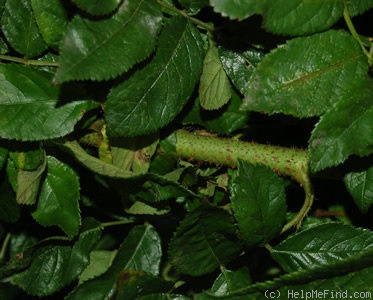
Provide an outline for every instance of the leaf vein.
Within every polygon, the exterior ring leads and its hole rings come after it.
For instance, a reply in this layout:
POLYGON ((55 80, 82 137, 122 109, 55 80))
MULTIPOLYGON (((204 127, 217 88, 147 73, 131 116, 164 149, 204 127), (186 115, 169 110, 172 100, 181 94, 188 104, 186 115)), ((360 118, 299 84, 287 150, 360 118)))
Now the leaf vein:
POLYGON ((92 48, 92 51, 88 52, 88 54, 80 59, 76 61, 76 63, 71 65, 70 68, 66 68, 65 73, 69 73, 70 72, 86 61, 89 60, 92 55, 96 54, 96 53, 99 49, 107 47, 106 45, 115 38, 124 30, 128 27, 127 26, 132 20, 136 15, 142 4, 142 3, 147 0, 140 0, 137 7, 136 8, 126 22, 125 22, 115 31, 107 39, 101 40, 103 41, 95 46, 97 47, 92 48))

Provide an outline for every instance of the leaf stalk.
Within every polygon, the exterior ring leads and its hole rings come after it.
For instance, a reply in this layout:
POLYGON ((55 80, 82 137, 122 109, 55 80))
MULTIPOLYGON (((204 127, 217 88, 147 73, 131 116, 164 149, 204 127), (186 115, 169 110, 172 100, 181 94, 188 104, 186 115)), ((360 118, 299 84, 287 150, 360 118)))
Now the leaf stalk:
POLYGON ((126 220, 122 220, 107 222, 101 223, 101 225, 104 229, 105 228, 113 226, 117 226, 130 224, 134 223, 134 219, 124 219, 126 220))
POLYGON ((368 59, 369 65, 372 65, 373 63, 373 58, 371 54, 366 48, 360 37, 355 28, 352 22, 350 15, 348 11, 347 5, 345 3, 344 14, 343 12, 344 19, 349 30, 351 34, 356 40, 359 44, 363 52, 367 57, 368 59))
POLYGON ((0 55, 0 60, 8 61, 26 65, 37 66, 56 67, 60 66, 59 65, 59 63, 53 62, 43 61, 37 60, 33 60, 17 57, 5 55, 0 55))
POLYGON ((157 3, 163 7, 177 14, 186 18, 196 25, 210 32, 212 32, 216 29, 214 27, 200 20, 190 16, 184 11, 182 10, 180 10, 169 4, 161 0, 157 0, 157 3))
POLYGON ((9 244, 11 236, 11 234, 9 233, 5 236, 0 252, 0 262, 4 260, 6 254, 7 248, 9 244))

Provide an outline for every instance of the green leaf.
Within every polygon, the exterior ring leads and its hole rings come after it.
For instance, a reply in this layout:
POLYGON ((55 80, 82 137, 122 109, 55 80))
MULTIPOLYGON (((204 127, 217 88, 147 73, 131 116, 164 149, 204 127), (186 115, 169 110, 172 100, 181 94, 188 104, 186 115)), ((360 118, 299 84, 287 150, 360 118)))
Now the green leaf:
POLYGON ((11 282, 20 287, 28 293, 39 297, 51 295, 77 278, 82 271, 86 268, 89 263, 89 256, 91 251, 101 236, 100 224, 92 218, 84 220, 78 240, 71 246, 67 245, 50 245, 42 247, 37 250, 29 267, 23 272, 16 274, 11 278, 11 282))
POLYGON ((97 107, 96 103, 89 101, 74 101, 66 104, 67 100, 59 100, 60 87, 51 87, 50 81, 51 77, 49 73, 42 71, 36 70, 26 66, 7 64, 0 64, 0 137, 25 141, 32 141, 56 138, 61 137, 73 131, 75 125, 82 117, 85 111, 97 107))
POLYGON ((261 51, 253 49, 248 50, 243 52, 239 52, 225 49, 223 48, 219 48, 220 58, 223 65, 225 71, 232 82, 235 86, 243 95, 247 94, 248 83, 251 77, 257 66, 263 59, 264 55, 261 51))
MULTIPOLYGON (((36 153, 37 158, 35 168, 30 169, 24 168, 19 169, 17 173, 17 180, 16 199, 19 204, 33 205, 36 201, 39 191, 40 183, 42 178, 41 178, 46 168, 46 162, 45 151, 39 149, 36 153)), ((35 155, 30 151, 28 152, 21 152, 22 156, 30 157, 35 155)))
POLYGON ((180 224, 176 231, 175 235, 169 245, 169 254, 171 262, 179 271, 187 275, 198 276, 209 273, 239 254, 241 250, 241 243, 236 239, 234 224, 229 214, 221 209, 201 207, 188 215, 180 224))
POLYGON ((118 252, 113 262, 107 271, 100 276, 86 281, 77 287, 66 299, 72 300, 73 299, 106 299, 116 291, 116 281, 118 276, 122 270, 127 270, 132 269, 146 272, 155 276, 159 274, 159 268, 162 254, 161 241, 153 226, 148 225, 146 226, 135 226, 130 232, 118 250, 118 252))
POLYGON ((298 233, 293 234, 272 249, 271 254, 274 259, 288 272, 308 268, 312 268, 321 265, 325 265, 333 263, 337 261, 341 261, 349 257, 357 256, 368 249, 372 249, 373 243, 373 233, 367 229, 357 228, 339 223, 325 223, 327 224, 316 225, 309 228, 298 233))
POLYGON ((277 34, 290 35, 303 35, 322 31, 330 27, 338 21, 338 19, 343 16, 344 2, 339 0, 317 0, 313 1, 301 0, 292 1, 290 2, 286 0, 279 0, 275 1, 267 1, 266 9, 263 11, 264 25, 265 29, 277 34))
POLYGON ((10 236, 9 249, 9 260, 6 262, 1 264, 0 271, 0 278, 2 279, 10 276, 15 273, 18 273, 25 270, 30 264, 32 260, 34 254, 37 249, 37 239, 31 235, 27 235, 24 233, 19 234, 15 233, 10 236))
MULTIPOLYGON (((67 141, 62 145, 66 148, 71 151, 77 160, 90 170, 100 175, 108 177, 125 179, 134 178, 141 178, 150 180, 155 190, 159 190, 159 185, 166 186, 166 189, 170 189, 173 195, 179 194, 195 195, 184 186, 173 179, 166 176, 161 176, 154 173, 148 173, 140 175, 135 173, 131 171, 125 170, 114 165, 103 161, 95 157, 90 155, 80 146, 78 142, 74 141, 67 141)), ((149 190, 151 187, 149 185, 145 188, 149 190)), ((157 199, 158 194, 154 196, 157 199)), ((162 194, 165 191, 161 191, 162 194)), ((134 185, 131 183, 132 187, 134 185)), ((161 194, 161 198, 163 197, 161 194)))
POLYGON ((12 234, 9 247, 9 255, 11 256, 15 256, 20 253, 24 252, 25 253, 29 251, 30 249, 34 248, 37 243, 37 239, 31 235, 24 233, 14 233, 16 234, 12 234))
POLYGON ((130 170, 137 174, 143 174, 148 172, 150 164, 150 159, 154 154, 157 148, 159 139, 158 141, 157 135, 152 135, 139 138, 137 137, 133 138, 112 140, 110 143, 110 146, 112 158, 112 163, 116 166, 125 170, 130 170))
POLYGON ((372 133, 373 125, 373 105, 371 100, 373 95, 372 81, 368 80, 365 85, 360 87, 359 92, 348 99, 342 100, 330 111, 321 117, 312 133, 309 143, 309 152, 311 171, 316 172, 326 168, 335 166, 345 161, 352 154, 363 156, 370 155, 373 151, 373 137, 372 133))
POLYGON ((110 266, 112 262, 115 255, 114 256, 114 251, 97 250, 90 252, 90 262, 86 269, 83 271, 79 277, 79 284, 83 283, 83 282, 96 277, 104 273, 110 266))
MULTIPOLYGON (((12 238, 10 238, 9 256, 10 258, 6 264, 2 264, 0 272, 0 277, 3 278, 8 277, 13 274, 22 272, 29 267, 43 241, 40 242, 33 236, 28 235, 24 233, 19 234, 9 235, 7 236, 12 238)), ((59 237, 51 237, 51 240, 55 239, 59 241, 59 237)))
POLYGON ((69 237, 73 237, 78 231, 81 221, 79 205, 80 191, 79 179, 74 170, 64 163, 51 156, 47 156, 48 164, 46 177, 43 182, 41 188, 36 210, 32 214, 33 218, 39 223, 45 226, 51 226, 58 225, 69 237))
POLYGON ((361 14, 373 7, 373 0, 356 0, 352 1, 347 1, 346 3, 350 16, 356 16, 361 14))
POLYGON ((117 258, 113 263, 117 265, 116 269, 126 269, 130 269, 141 270, 153 275, 159 275, 160 269, 159 271, 162 255, 161 240, 157 232, 153 226, 149 225, 145 226, 135 226, 128 235, 118 251, 117 258))
POLYGON ((230 188, 233 213, 238 223, 240 232, 247 245, 263 245, 277 235, 281 230, 286 218, 286 197, 285 190, 286 182, 269 168, 261 165, 253 165, 241 160, 239 162, 237 175, 234 177, 230 188))
POLYGON ((139 201, 137 201, 129 207, 126 211, 128 214, 141 215, 164 215, 170 212, 170 210, 168 209, 158 209, 147 204, 139 201))
POLYGON ((202 62, 204 50, 200 34, 194 26, 184 19, 176 17, 171 19, 162 32, 159 41, 157 53, 150 63, 127 80, 112 89, 107 102, 106 111, 107 131, 109 136, 137 136, 151 133, 168 124, 174 119, 184 106, 192 93, 202 70, 202 62))
POLYGON ((237 130, 246 126, 248 119, 248 113, 240 110, 240 107, 242 102, 240 97, 236 91, 232 89, 232 96, 230 101, 224 106, 221 109, 213 111, 208 111, 201 109, 198 98, 196 99, 193 106, 186 116, 183 120, 183 125, 193 124, 197 124, 205 127, 207 130, 225 135, 230 134, 237 130))
POLYGON ((35 15, 36 22, 43 38, 46 44, 57 50, 68 22, 67 14, 60 0, 31 0, 32 9, 35 15))
MULTIPOLYGON (((355 293, 364 297, 370 297, 373 290, 371 286, 367 283, 373 279, 373 267, 353 271, 349 273, 345 272, 340 276, 333 274, 328 276, 326 270, 318 270, 318 274, 308 271, 290 273, 277 278, 273 281, 261 282, 241 289, 229 297, 224 297, 224 299, 235 300, 241 300, 250 299, 263 300, 272 298, 275 299, 299 299, 306 298, 311 299, 316 297, 328 299, 340 299, 352 297, 355 293), (321 279, 319 273, 324 274, 325 278, 321 279)), ((197 300, 222 299, 206 291, 205 293, 194 298, 197 300)))
MULTIPOLYGON (((289 291, 296 291, 300 293, 303 291, 304 299, 306 295, 305 292, 311 292, 314 290, 328 290, 327 298, 331 297, 329 292, 341 291, 341 287, 348 287, 349 292, 373 291, 373 288, 368 284, 373 278, 373 248, 371 248, 355 256, 346 258, 342 260, 336 260, 325 265, 318 265, 312 268, 303 269, 285 274, 270 281, 258 282, 236 291, 229 296, 233 297, 228 299, 243 299, 269 299, 269 295, 273 298, 285 299, 290 297, 289 291)), ((208 292, 195 299, 214 299, 219 298, 208 292)), ((300 298, 300 294, 297 296, 300 298)))
MULTIPOLYGON (((155 154, 151 161, 150 167, 150 171, 158 174, 163 175, 173 171, 175 164, 175 158, 174 160, 175 155, 162 155, 165 153, 176 153, 176 137, 175 133, 171 133, 171 134, 161 139, 158 146, 158 150, 155 154)), ((174 179, 176 182, 179 178, 179 176, 171 177, 170 180, 174 179)))
POLYGON ((110 19, 106 19, 99 21, 92 21, 76 16, 67 27, 66 32, 60 52, 60 67, 55 74, 54 81, 57 83, 73 80, 107 80, 115 77, 127 71, 137 63, 145 59, 154 50, 156 37, 161 25, 161 16, 158 4, 152 0, 129 0, 124 2, 118 10, 110 19))
POLYGON ((218 50, 216 46, 213 41, 210 41, 209 48, 204 59, 203 68, 202 74, 200 80, 199 91, 200 103, 203 108, 207 110, 213 110, 218 109, 227 103, 231 97, 230 84, 227 76, 223 68, 221 60, 220 61, 218 50))
POLYGON ((146 295, 151 295, 155 293, 166 292, 172 289, 173 283, 170 281, 166 281, 160 278, 153 275, 147 274, 145 272, 136 270, 128 269, 130 270, 125 270, 120 273, 117 280, 118 291, 116 299, 119 300, 132 300, 139 299, 146 295))
POLYGON ((366 170, 361 172, 351 172, 345 175, 344 182, 348 190, 352 196, 357 206, 362 213, 366 214, 373 203, 373 167, 371 167, 366 170))
POLYGON ((191 191, 180 182, 179 181, 183 172, 183 169, 177 169, 172 172, 166 174, 162 177, 167 180, 163 182, 158 180, 147 180, 141 187, 137 192, 136 197, 139 197, 140 201, 144 201, 153 205, 157 207, 158 213, 166 212, 164 211, 168 209, 167 205, 166 207, 160 203, 161 201, 168 200, 173 198, 190 196, 195 197, 199 197, 191 191))
POLYGON ((121 1, 119 0, 72 0, 78 7, 93 15, 103 15, 108 14, 118 7, 118 6, 121 1))
POLYGON ((39 190, 41 178, 46 168, 46 162, 45 151, 41 147, 39 143, 15 143, 13 146, 14 150, 8 153, 10 160, 7 167, 9 179, 16 193, 16 200, 18 204, 33 205, 36 201, 39 190))
POLYGON ((8 158, 6 166, 6 174, 8 178, 8 180, 14 192, 18 191, 17 190, 17 182, 18 172, 17 168, 16 168, 13 160, 9 157, 8 158))
POLYGON ((135 176, 135 174, 131 171, 120 168, 110 163, 101 160, 93 156, 88 154, 80 145, 77 141, 67 141, 62 145, 65 147, 70 151, 71 151, 75 158, 83 165, 95 173, 105 176, 109 177, 127 179, 135 176))
MULTIPOLYGON (((338 299, 351 298, 355 295, 369 296, 373 291, 372 287, 365 284, 373 279, 372 272, 373 274, 373 267, 369 268, 366 268, 359 271, 349 273, 343 276, 334 276, 334 277, 310 281, 304 284, 300 283, 296 284, 284 284, 279 290, 280 294, 288 298, 295 296, 301 297, 301 295, 308 296, 314 295, 316 290, 322 293, 318 295, 325 295, 325 299, 331 299, 333 298, 338 299)), ((262 292, 257 299, 267 299, 262 292)))
POLYGON ((232 89, 232 96, 230 101, 227 105, 216 111, 217 115, 210 114, 207 112, 201 112, 202 121, 202 125, 206 126, 209 130, 223 134, 230 134, 239 129, 243 128, 247 124, 248 118, 248 113, 240 110, 240 107, 242 103, 240 96, 232 89))
POLYGON ((248 286, 251 282, 250 275, 249 271, 247 267, 243 267, 234 271, 226 269, 223 269, 222 272, 215 281, 212 286, 209 292, 215 296, 228 296, 236 291, 248 286))
POLYGON ((252 15, 260 12, 264 1, 258 0, 210 0, 210 5, 213 6, 215 12, 221 13, 222 15, 231 19, 237 19, 241 20, 248 17, 252 15))
POLYGON ((47 47, 42 38, 35 20, 34 13, 31 6, 30 0, 6 0, 5 9, 1 21, 1 28, 5 37, 11 46, 19 53, 29 58, 40 55, 47 47))
POLYGON ((331 108, 336 102, 358 92, 361 82, 365 80, 368 65, 359 45, 353 37, 345 32, 332 30, 326 32, 310 36, 292 39, 285 44, 277 48, 265 57, 254 72, 248 87, 248 92, 243 104, 243 109, 248 110, 261 111, 269 114, 280 113, 288 114, 298 117, 320 116, 331 108))
POLYGON ((45 158, 45 154, 44 149, 41 149, 40 143, 23 143, 17 145, 17 150, 10 152, 9 156, 13 161, 16 168, 29 171, 36 170, 43 162, 45 158))

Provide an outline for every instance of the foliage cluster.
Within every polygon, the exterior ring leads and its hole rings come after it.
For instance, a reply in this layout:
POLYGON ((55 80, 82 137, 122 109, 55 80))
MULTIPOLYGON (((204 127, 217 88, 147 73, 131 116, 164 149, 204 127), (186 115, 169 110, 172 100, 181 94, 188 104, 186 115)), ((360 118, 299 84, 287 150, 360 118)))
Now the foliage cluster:
POLYGON ((373 0, 288 1, 282 0, 0 0, 0 240, 0 299, 42 298, 89 299, 266 299, 271 291, 286 298, 288 291, 321 291, 363 293, 367 298, 373 291, 373 236, 369 219, 373 197, 373 86, 370 71, 373 61, 372 33, 363 21, 372 17, 373 0))

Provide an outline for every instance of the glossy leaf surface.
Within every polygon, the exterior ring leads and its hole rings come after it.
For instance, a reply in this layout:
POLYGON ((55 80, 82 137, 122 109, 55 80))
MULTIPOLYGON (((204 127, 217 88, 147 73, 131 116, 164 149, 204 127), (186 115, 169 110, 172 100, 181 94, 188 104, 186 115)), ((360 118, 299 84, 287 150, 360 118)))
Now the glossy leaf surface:
POLYGON ((166 26, 161 34, 156 55, 150 63, 127 80, 113 88, 108 97, 106 111, 107 131, 109 136, 136 136, 148 134, 157 130, 170 123, 182 109, 193 91, 202 70, 203 48, 203 42, 196 28, 186 20, 179 18, 173 18, 166 26))
POLYGON ((318 265, 325 265, 335 263, 333 262, 343 260, 349 257, 358 256, 365 251, 373 246, 373 233, 366 229, 356 228, 338 223, 327 223, 316 226, 313 226, 308 229, 292 235, 273 248, 271 254, 274 259, 288 272, 306 268, 312 268, 318 265))
POLYGON ((276 174, 270 169, 261 165, 253 165, 241 160, 240 159, 237 173, 233 180, 230 188, 233 213, 240 229, 240 232, 247 245, 263 245, 279 233, 285 220, 286 210, 286 206, 285 181, 276 174))
POLYGON ((252 49, 242 52, 234 51, 221 48, 219 49, 220 57, 221 61, 226 72, 228 76, 237 89, 244 95, 247 93, 248 83, 251 77, 257 66, 261 61, 264 57, 264 54, 258 50, 252 49))
POLYGON ((130 69, 134 65, 149 56, 154 49, 155 45, 155 38, 160 28, 161 17, 159 8, 155 1, 147 0, 138 1, 130 0, 124 2, 116 14, 110 18, 99 21, 92 21, 76 16, 68 26, 61 48, 60 67, 55 74, 54 81, 58 83, 73 80, 84 80, 88 79, 95 80, 107 80, 115 77, 130 69), (143 22, 144 18, 148 21, 143 22))
POLYGON ((72 168, 51 156, 48 156, 48 165, 46 177, 42 183, 36 210, 33 213, 34 219, 39 223, 45 226, 50 226, 57 225, 70 237, 74 236, 77 232, 79 228, 81 220, 79 205, 80 191, 79 178, 72 168))
MULTIPOLYGON (((360 267, 349 271, 345 271, 343 275, 334 275, 320 279, 320 274, 325 274, 326 269, 318 268, 314 272, 307 270, 299 272, 293 272, 279 277, 272 281, 262 282, 248 286, 239 290, 236 294, 224 298, 237 300, 254 299, 258 299, 262 300, 269 299, 270 296, 278 299, 294 297, 308 297, 317 291, 323 291, 320 295, 324 295, 324 291, 326 296, 331 298, 341 297, 348 298, 349 295, 352 296, 354 292, 369 296, 373 290, 367 282, 372 279, 372 275, 373 267, 360 267), (341 289, 341 287, 348 287, 346 293, 346 289, 341 289)), ((219 299, 219 297, 207 292, 204 294, 198 295, 196 299, 200 300, 219 299)), ((371 262, 366 265, 371 266, 371 262)), ((342 266, 338 267, 342 270, 342 266)))
POLYGON ((362 213, 367 213, 369 209, 373 203, 373 167, 370 168, 361 172, 353 172, 346 174, 344 178, 344 182, 348 190, 352 196, 357 206, 362 213))
MULTIPOLYGON (((348 273, 344 275, 338 276, 334 276, 330 278, 320 279, 311 281, 306 283, 290 284, 286 283, 279 289, 280 295, 288 296, 290 291, 295 295, 300 296, 303 292, 303 295, 309 295, 316 290, 325 291, 328 297, 341 297, 345 298, 350 296, 359 294, 359 293, 364 292, 360 295, 370 295, 364 293, 371 293, 373 289, 366 284, 367 280, 371 280, 373 268, 372 267, 368 267, 361 270, 348 273), (342 288, 346 286, 346 289, 342 288), (299 294, 294 294, 297 292, 299 294)), ((259 294, 257 299, 268 299, 261 293, 257 293, 259 294)))
POLYGON ((345 32, 331 30, 324 33, 293 39, 286 44, 276 49, 266 56, 255 71, 248 86, 248 92, 242 107, 247 110, 262 111, 269 114, 282 113, 302 118, 321 115, 342 99, 348 97, 355 91, 359 89, 359 85, 365 80, 367 69, 367 62, 354 38, 345 32))
POLYGON ((25 141, 32 141, 50 139, 60 137, 72 132, 76 123, 82 118, 84 111, 96 107, 96 104, 90 101, 75 101, 64 103, 65 101, 59 99, 60 87, 51 87, 50 83, 51 77, 47 72, 37 70, 24 66, 9 64, 1 64, 0 69, 0 136, 3 138, 20 140, 25 141))
POLYGON ((342 17, 344 6, 343 2, 339 0, 317 0, 313 1, 301 0, 290 1, 284 0, 279 0, 275 1, 267 1, 269 5, 264 14, 264 26, 267 30, 278 34, 293 35, 302 35, 322 31, 334 24, 342 17))
MULTIPOLYGON (((270 294, 274 299, 276 295, 280 300, 282 295, 285 298, 292 295, 288 292, 292 290, 295 292, 303 293, 318 289, 324 289, 329 291, 333 290, 340 291, 341 286, 348 286, 348 292, 363 291, 373 291, 372 287, 365 283, 372 278, 373 262, 373 252, 371 248, 352 256, 348 257, 342 260, 336 260, 326 265, 316 265, 313 267, 290 272, 277 277, 273 280, 262 282, 258 282, 241 289, 231 295, 232 299, 246 299, 251 298, 267 300, 270 294), (265 290, 271 291, 275 291, 275 294, 264 293, 265 290)), ((218 297, 208 292, 196 298, 199 299, 215 299, 218 297)))
POLYGON ((215 296, 228 296, 233 293, 237 291, 250 285, 251 283, 250 274, 248 268, 244 267, 234 271, 226 269, 223 269, 221 274, 217 278, 214 282, 209 292, 215 296))

